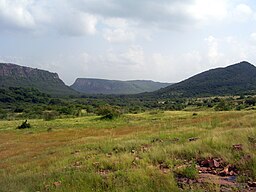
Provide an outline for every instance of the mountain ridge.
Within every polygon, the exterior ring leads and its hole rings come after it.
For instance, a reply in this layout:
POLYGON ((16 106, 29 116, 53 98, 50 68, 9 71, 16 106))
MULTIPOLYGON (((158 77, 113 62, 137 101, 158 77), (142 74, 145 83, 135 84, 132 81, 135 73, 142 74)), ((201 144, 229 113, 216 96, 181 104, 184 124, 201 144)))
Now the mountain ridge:
POLYGON ((93 94, 135 94, 145 92, 149 92, 154 91, 167 86, 171 84, 169 83, 165 83, 155 82, 151 80, 129 80, 125 81, 117 80, 102 79, 92 78, 77 78, 76 80, 70 87, 77 91, 82 93, 93 94))
POLYGON ((57 73, 53 73, 45 70, 34 68, 22 66, 16 64, 8 63, 0 63, 0 87, 4 88, 13 87, 36 88, 42 92, 53 95, 57 96, 64 95, 71 95, 76 94, 76 92, 67 86, 65 84, 59 77, 57 73))
POLYGON ((204 71, 178 83, 172 84, 155 82, 151 80, 133 80, 125 81, 90 78, 77 78, 74 84, 69 87, 60 79, 57 73, 53 73, 45 70, 17 65, 18 64, 6 63, 0 63, 0 88, 16 87, 35 88, 44 93, 62 96, 79 94, 76 91, 89 94, 139 94, 139 97, 148 95, 156 98, 181 97, 195 97, 221 95, 232 95, 256 93, 256 67, 247 61, 242 61, 242 62, 227 66, 228 67, 221 67, 204 71), (142 93, 144 92, 151 92, 149 93, 142 93))
POLYGON ((256 91, 256 67, 250 63, 246 61, 242 61, 242 62, 227 66, 228 67, 222 67, 211 69, 195 75, 187 79, 180 82, 154 92, 153 95, 157 95, 161 97, 168 97, 181 96, 185 97, 200 96, 224 95, 231 94, 231 95, 235 94, 239 94, 249 92, 256 91))

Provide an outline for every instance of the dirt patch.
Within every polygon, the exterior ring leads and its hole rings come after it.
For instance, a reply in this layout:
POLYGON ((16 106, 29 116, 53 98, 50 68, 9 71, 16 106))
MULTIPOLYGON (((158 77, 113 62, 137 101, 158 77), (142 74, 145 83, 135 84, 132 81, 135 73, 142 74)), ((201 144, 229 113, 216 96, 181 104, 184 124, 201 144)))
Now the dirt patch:
MULTIPOLYGON (((196 164, 196 168, 198 172, 198 176, 197 177, 193 179, 184 177, 180 175, 176 175, 178 186, 182 189, 187 188, 193 185, 202 186, 200 187, 204 188, 204 186, 209 184, 219 186, 220 191, 225 192, 233 191, 235 190, 247 192, 248 191, 256 191, 256 182, 240 183, 237 180, 238 177, 240 172, 239 171, 235 165, 230 164, 226 162, 223 159, 215 157, 217 158, 212 158, 198 159, 196 164)), ((238 147, 239 149, 237 150, 240 150, 240 146, 238 147)))
POLYGON ((201 173, 200 175, 199 173, 199 178, 196 180, 200 183, 212 183, 218 185, 223 185, 227 186, 238 187, 238 184, 236 182, 236 176, 228 176, 222 177, 224 176, 215 175, 207 173, 201 173))

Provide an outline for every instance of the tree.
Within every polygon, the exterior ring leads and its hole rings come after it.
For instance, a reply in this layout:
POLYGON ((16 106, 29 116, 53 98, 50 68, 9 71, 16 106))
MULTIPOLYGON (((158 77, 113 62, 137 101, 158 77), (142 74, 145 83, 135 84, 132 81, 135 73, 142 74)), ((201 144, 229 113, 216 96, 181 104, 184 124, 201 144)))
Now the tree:
POLYGON ((106 106, 100 106, 97 111, 97 115, 103 116, 100 118, 105 119, 113 119, 118 117, 122 114, 121 113, 120 109, 116 108, 117 107, 112 107, 108 105, 104 105, 106 106))

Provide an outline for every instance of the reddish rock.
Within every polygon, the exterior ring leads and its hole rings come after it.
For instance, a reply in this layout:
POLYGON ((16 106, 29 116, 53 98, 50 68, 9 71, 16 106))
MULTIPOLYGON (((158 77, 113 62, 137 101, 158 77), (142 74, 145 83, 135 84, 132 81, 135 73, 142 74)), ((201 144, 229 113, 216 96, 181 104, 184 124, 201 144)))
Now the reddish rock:
POLYGON ((221 165, 220 164, 217 160, 213 159, 213 164, 215 168, 217 168, 221 165))
POLYGON ((228 164, 230 165, 228 165, 218 174, 221 176, 231 176, 239 174, 238 173, 238 171, 234 165, 228 164))

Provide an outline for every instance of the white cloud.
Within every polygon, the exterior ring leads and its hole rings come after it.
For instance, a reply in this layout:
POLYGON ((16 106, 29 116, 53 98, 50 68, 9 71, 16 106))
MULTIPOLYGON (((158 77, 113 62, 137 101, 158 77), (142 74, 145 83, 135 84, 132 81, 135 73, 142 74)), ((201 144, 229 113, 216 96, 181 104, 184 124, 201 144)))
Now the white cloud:
POLYGON ((256 33, 251 33, 250 37, 253 42, 256 43, 256 33))
POLYGON ((252 63, 256 61, 256 55, 255 57, 256 47, 254 42, 253 44, 253 40, 255 37, 255 43, 256 41, 256 34, 252 33, 249 37, 243 38, 242 39, 239 35, 237 36, 231 36, 216 38, 212 36, 209 36, 206 40, 208 44, 208 58, 205 60, 211 64, 211 67, 223 66, 232 64, 240 62, 245 60, 252 63))
POLYGON ((148 72, 150 75, 151 76, 157 79, 161 79, 158 77, 160 77, 166 81, 170 81, 170 78, 172 78, 176 76, 175 73, 178 71, 175 68, 177 56, 175 60, 173 56, 174 55, 168 55, 168 56, 161 53, 153 53, 151 57, 153 58, 150 58, 150 56, 147 60, 149 66, 147 66, 148 72))
POLYGON ((198 73, 203 71, 203 70, 207 69, 207 63, 205 59, 203 58, 202 54, 197 51, 193 50, 191 50, 191 51, 179 54, 174 54, 170 53, 168 54, 158 53, 154 53, 151 55, 147 55, 146 61, 147 63, 147 67, 145 70, 149 77, 160 81, 173 82, 178 82, 198 73))
POLYGON ((94 34, 98 31, 97 24, 104 28, 103 32, 105 39, 111 42, 123 42, 132 41, 137 34, 137 30, 148 28, 160 30, 171 30, 176 31, 182 29, 192 28, 199 23, 204 23, 208 24, 215 20, 222 21, 230 14, 233 21, 242 20, 246 20, 252 18, 255 13, 249 5, 243 3, 235 4, 230 0, 185 0, 181 1, 175 0, 161 0, 157 1, 151 0, 129 1, 109 0, 102 1, 98 0, 75 0, 71 1, 65 0, 46 0, 42 1, 36 0, 0 0, 0 27, 5 30, 10 30, 14 28, 23 29, 33 29, 36 31, 57 31, 61 34, 70 35, 81 35, 94 34))
POLYGON ((104 62, 108 65, 112 65, 117 67, 124 66, 133 67, 137 67, 144 64, 144 52, 143 48, 138 45, 133 45, 129 47, 124 51, 118 52, 111 50, 107 51, 106 54, 100 56, 102 62, 104 62))
POLYGON ((218 39, 214 38, 216 37, 210 36, 205 39, 208 44, 208 55, 209 61, 212 65, 216 64, 221 61, 222 57, 223 57, 223 53, 220 53, 219 50, 219 43, 218 39))
POLYGON ((44 1, 26 0, 0 0, 0 26, 2 31, 26 29, 30 29, 34 32, 37 32, 43 30, 47 32, 54 30, 59 32, 60 34, 71 35, 77 35, 96 34, 97 17, 92 14, 81 12, 77 8, 73 7, 71 3, 65 0, 48 0, 44 1))
POLYGON ((129 25, 127 20, 122 18, 105 18, 104 20, 103 18, 103 23, 109 27, 114 28, 112 27, 119 28, 127 28, 129 25))
MULTIPOLYGON (((65 0, 46 0, 42 1, 36 0, 0 0, 0 27, 9 30, 16 28, 34 29, 36 31, 57 31, 61 34, 76 36, 83 35, 94 34, 98 31, 97 26, 104 34, 104 38, 111 42, 123 42, 132 41, 137 34, 138 29, 148 29, 167 30, 176 31, 182 29, 191 29, 199 23, 209 23, 213 20, 221 21, 226 18, 231 8, 230 4, 231 0, 185 0, 181 1, 175 0, 161 0, 157 1, 151 0, 129 1, 109 0, 102 1, 98 0, 75 0, 71 1, 65 0)), ((236 18, 245 18, 252 17, 253 11, 247 4, 239 4, 235 6, 232 16, 236 15, 236 18)))
POLYGON ((88 34, 92 34, 91 35, 95 34, 97 30, 96 29, 97 19, 95 16, 88 14, 80 12, 69 12, 71 13, 67 13, 65 18, 62 18, 63 15, 60 15, 59 19, 55 21, 54 20, 53 27, 56 26, 58 27, 58 32, 61 34, 63 34, 75 36, 80 36, 88 34))
POLYGON ((126 53, 121 54, 121 57, 125 60, 132 64, 139 65, 143 65, 144 63, 144 51, 142 47, 137 45, 136 45, 129 47, 129 48, 126 53))
POLYGON ((106 29, 103 30, 103 36, 108 42, 113 43, 118 43, 131 42, 135 40, 136 33, 136 29, 132 29, 131 26, 126 19, 118 18, 112 18, 108 19, 102 19, 102 22, 106 25, 106 29))
POLYGON ((130 42, 134 40, 135 38, 135 32, 130 31, 126 29, 119 28, 117 29, 108 29, 104 30, 104 32, 103 37, 108 41, 112 43, 117 43, 130 42))
POLYGON ((5 63, 22 63, 23 59, 24 58, 13 56, 0 56, 0 62, 5 63))
POLYGON ((241 22, 247 21, 253 18, 253 15, 254 13, 251 7, 245 4, 239 4, 235 6, 232 16, 234 20, 239 21, 243 21, 241 22))
POLYGON ((195 2, 188 7, 188 11, 192 17, 194 17, 201 22, 202 21, 208 21, 211 19, 215 19, 219 20, 224 19, 227 15, 228 14, 227 1, 225 0, 195 0, 195 2))
POLYGON ((29 29, 34 27, 35 26, 35 22, 33 16, 30 11, 29 8, 32 2, 28 0, 14 0, 10 1, 6 0, 0 0, 0 27, 2 24, 2 30, 6 30, 10 28, 14 28, 29 29))

